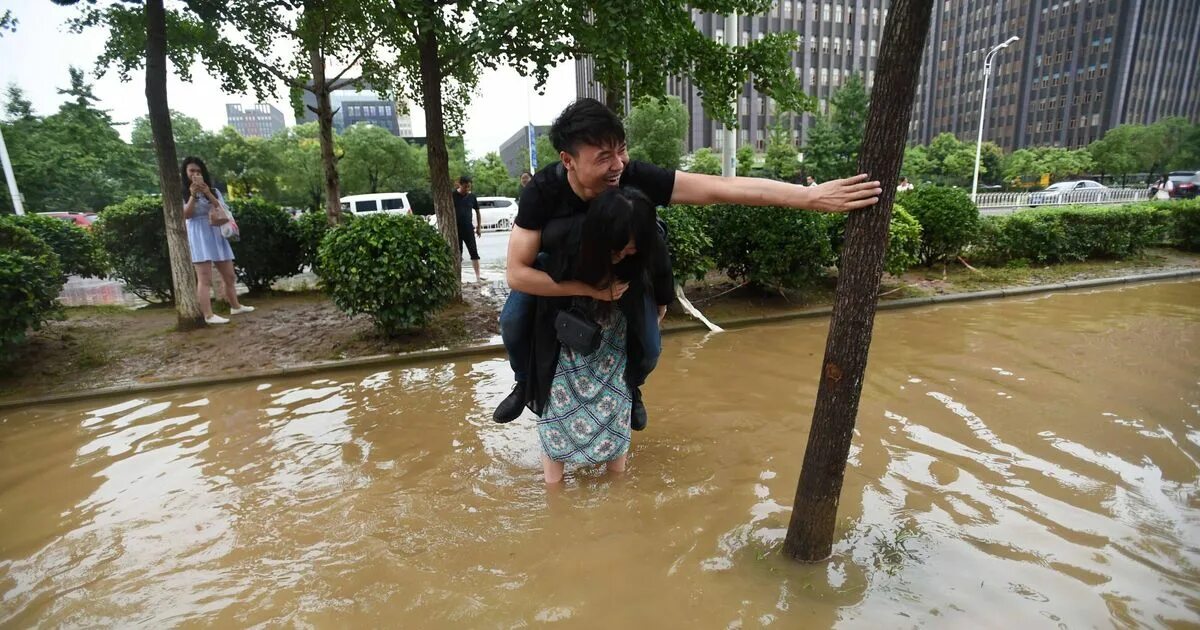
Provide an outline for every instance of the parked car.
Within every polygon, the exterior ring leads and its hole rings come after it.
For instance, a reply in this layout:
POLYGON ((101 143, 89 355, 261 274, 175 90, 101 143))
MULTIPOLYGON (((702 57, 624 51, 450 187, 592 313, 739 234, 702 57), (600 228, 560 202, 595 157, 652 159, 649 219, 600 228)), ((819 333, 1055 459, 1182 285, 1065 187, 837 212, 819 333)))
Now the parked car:
POLYGON ((1185 199, 1193 199, 1197 197, 1198 190, 1200 190, 1200 171, 1176 171, 1168 173, 1168 177, 1173 185, 1173 189, 1170 193, 1172 198, 1185 199))
MULTIPOLYGON (((506 231, 511 230, 514 223, 518 208, 517 200, 509 197, 478 197, 477 200, 479 204, 483 231, 506 231)), ((431 215, 427 218, 435 228, 437 224, 436 216, 431 215)))
POLYGON ((517 214, 518 206, 516 199, 507 197, 478 197, 481 214, 483 230, 489 230, 506 231, 511 230, 517 214))
POLYGON ((367 215, 380 213, 393 214, 412 214, 412 208, 406 192, 392 192, 388 193, 376 193, 345 196, 341 198, 341 208, 343 212, 347 212, 357 215, 367 215))
POLYGON ((1112 190, 1095 181, 1089 180, 1076 180, 1055 183, 1044 190, 1032 193, 1029 202, 1030 206, 1049 204, 1091 203, 1106 201, 1112 199, 1112 190))
POLYGON ((94 213, 55 212, 40 212, 39 215, 52 217, 63 221, 77 225, 85 229, 90 229, 92 224, 98 216, 94 213))

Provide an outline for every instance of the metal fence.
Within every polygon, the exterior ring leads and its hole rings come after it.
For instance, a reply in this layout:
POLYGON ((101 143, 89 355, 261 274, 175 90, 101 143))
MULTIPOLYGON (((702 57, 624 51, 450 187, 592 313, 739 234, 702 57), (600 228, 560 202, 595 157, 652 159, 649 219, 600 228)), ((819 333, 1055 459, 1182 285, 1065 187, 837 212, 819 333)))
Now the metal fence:
POLYGON ((1149 194, 1145 188, 1137 189, 1115 189, 1074 191, 1066 193, 1057 193, 1041 191, 1029 192, 980 193, 977 198, 977 206, 982 210, 1017 209, 1028 207, 1077 205, 1096 205, 1121 204, 1149 200, 1149 194))

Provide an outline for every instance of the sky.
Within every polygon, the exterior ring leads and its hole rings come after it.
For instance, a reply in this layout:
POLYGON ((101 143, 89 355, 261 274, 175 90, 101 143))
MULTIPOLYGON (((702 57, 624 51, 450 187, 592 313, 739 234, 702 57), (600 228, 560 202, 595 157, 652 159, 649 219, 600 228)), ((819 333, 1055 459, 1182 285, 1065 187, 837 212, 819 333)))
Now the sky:
MULTIPOLYGON (((98 80, 91 76, 106 37, 104 29, 94 28, 79 34, 70 33, 64 26, 65 21, 77 13, 77 9, 57 6, 46 0, 7 0, 0 4, 0 10, 11 9, 19 22, 16 32, 0 33, 0 90, 12 82, 21 87, 39 115, 53 114, 65 98, 55 91, 69 85, 68 68, 73 64, 87 70, 102 108, 109 109, 114 121, 127 123, 146 114, 143 72, 133 73, 125 84, 111 70, 98 80)), ((497 151, 500 144, 532 119, 535 125, 547 125, 575 96, 575 79, 573 62, 553 68, 542 95, 532 91, 532 79, 525 79, 509 68, 484 71, 475 96, 468 108, 464 131, 468 157, 478 158, 490 151, 497 151)), ((222 92, 218 81, 198 67, 193 69, 193 82, 184 83, 172 73, 168 85, 168 98, 171 108, 198 119, 205 129, 216 131, 226 125, 225 103, 251 104, 257 101, 252 95, 229 95, 222 92)), ((280 89, 279 98, 269 102, 284 112, 287 125, 295 124, 285 90, 280 89)), ((414 135, 425 134, 424 111, 410 104, 414 135)), ((118 128, 127 140, 129 136, 130 124, 118 128)))

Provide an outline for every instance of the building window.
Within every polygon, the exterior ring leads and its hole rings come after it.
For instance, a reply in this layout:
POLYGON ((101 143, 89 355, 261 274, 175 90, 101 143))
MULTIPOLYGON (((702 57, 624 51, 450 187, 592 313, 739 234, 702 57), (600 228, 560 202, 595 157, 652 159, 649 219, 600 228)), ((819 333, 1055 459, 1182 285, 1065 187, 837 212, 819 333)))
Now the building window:
POLYGON ((828 3, 824 3, 822 10, 822 21, 826 22, 830 21, 831 15, 831 5, 828 3))
POLYGON ((878 26, 879 22, 879 8, 872 8, 872 25, 878 26))
POLYGON ((1091 126, 1099 126, 1100 122, 1100 115, 1101 114, 1097 113, 1092 115, 1091 126))
POLYGON ((782 13, 783 16, 789 18, 792 16, 792 0, 784 0, 783 4, 782 13))
POLYGON ((811 85, 816 85, 816 69, 811 67, 808 70, 808 83, 811 87, 811 85))
POLYGON ((715 29, 715 41, 719 44, 724 44, 724 29, 715 29))
POLYGON ((836 67, 832 69, 832 86, 837 87, 841 85, 840 78, 840 69, 836 67))
POLYGON ((821 53, 829 53, 830 48, 829 45, 829 39, 826 35, 821 38, 821 53))
POLYGON ((833 54, 837 55, 840 54, 841 48, 841 38, 835 37, 833 39, 833 49, 832 47, 833 54))
POLYGON ((834 21, 839 23, 843 22, 843 6, 839 4, 834 7, 834 21))
POLYGON ((828 81, 828 68, 820 68, 820 76, 819 85, 823 86, 827 85, 828 81))
POLYGON ((741 35, 741 45, 745 45, 749 44, 750 40, 750 36, 748 31, 743 31, 741 35))
MULTIPOLYGON (((877 47, 877 42, 874 38, 870 41, 870 45, 869 56, 872 58, 876 57, 877 47)), ((943 40, 943 47, 945 43, 945 40, 943 40)))

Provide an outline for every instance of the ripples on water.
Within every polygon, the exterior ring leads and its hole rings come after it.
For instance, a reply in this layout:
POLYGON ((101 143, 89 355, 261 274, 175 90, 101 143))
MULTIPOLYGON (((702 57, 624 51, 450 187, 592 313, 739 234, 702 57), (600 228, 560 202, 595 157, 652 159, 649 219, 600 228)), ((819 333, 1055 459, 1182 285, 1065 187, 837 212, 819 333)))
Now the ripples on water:
POLYGON ((180 392, 112 404, 10 411, 0 427, 0 620, 11 626, 305 625, 515 626, 558 621, 696 627, 966 625, 1178 625, 1200 620, 1200 283, 1191 282, 882 314, 879 320, 841 507, 836 554, 826 563, 799 566, 779 557, 808 429, 826 322, 808 322, 727 333, 668 336, 662 363, 645 391, 652 416, 648 431, 635 435, 630 472, 621 478, 577 470, 559 493, 540 485, 539 447, 532 421, 491 424, 490 411, 512 385, 505 362, 495 359, 180 392))

